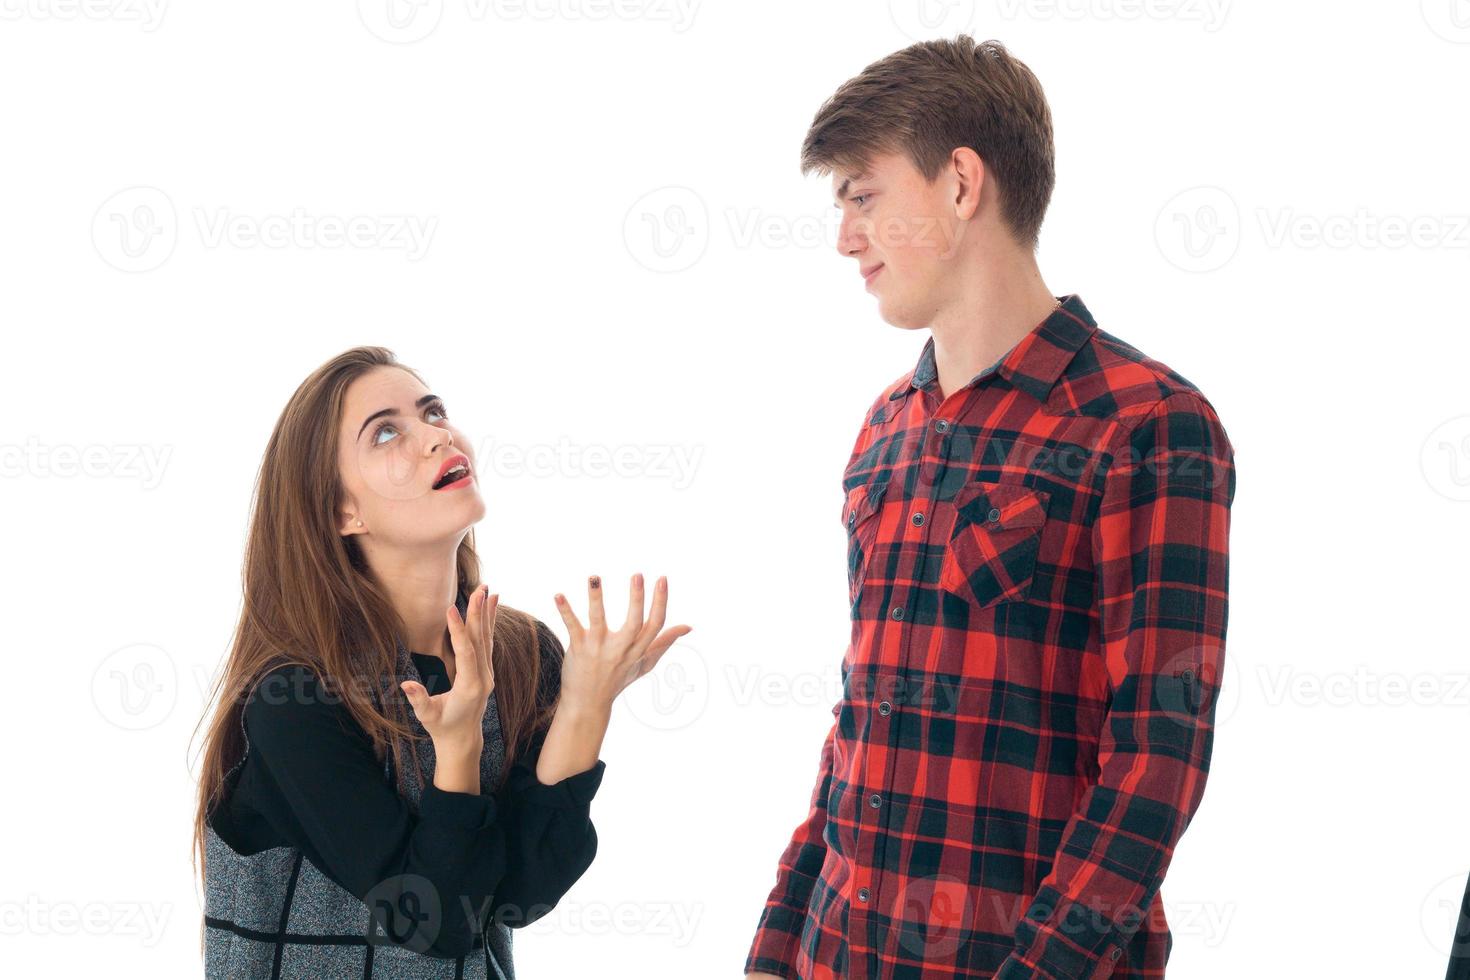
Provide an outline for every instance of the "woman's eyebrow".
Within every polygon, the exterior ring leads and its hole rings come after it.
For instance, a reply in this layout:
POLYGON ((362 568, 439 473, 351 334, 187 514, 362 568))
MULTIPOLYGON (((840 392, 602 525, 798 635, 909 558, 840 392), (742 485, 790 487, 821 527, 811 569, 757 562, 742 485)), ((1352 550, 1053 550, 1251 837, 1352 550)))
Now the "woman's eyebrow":
MULTIPOLYGON (((392 415, 397 413, 397 409, 393 408, 387 408, 376 411, 367 417, 360 428, 357 439, 359 438, 367 427, 373 420, 386 415, 392 415)), ((421 408, 425 405, 438 399, 438 396, 431 394, 426 394, 418 399, 415 403, 415 408, 421 408)))

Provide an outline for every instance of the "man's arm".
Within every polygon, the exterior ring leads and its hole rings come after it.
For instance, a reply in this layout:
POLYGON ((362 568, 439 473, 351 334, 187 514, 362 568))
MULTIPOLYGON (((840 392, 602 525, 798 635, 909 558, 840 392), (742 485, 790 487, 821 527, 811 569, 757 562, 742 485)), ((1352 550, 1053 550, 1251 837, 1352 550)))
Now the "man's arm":
POLYGON ((1063 835, 1054 862, 1017 929, 1015 949, 996 973, 997 980, 1101 980, 1111 975, 1116 959, 1149 911, 1177 843, 1202 799, 1212 746, 1215 702, 1221 675, 1226 627, 1229 511, 1235 491, 1233 449, 1212 407, 1194 392, 1177 392, 1161 400, 1146 416, 1114 437, 1101 505, 1092 532, 1102 650, 1112 695, 1100 739, 1098 780, 1083 797, 1063 835))
POLYGON ((826 857, 826 845, 823 838, 826 822, 828 796, 831 784, 833 746, 837 725, 835 720, 821 748, 818 775, 805 820, 797 827, 778 864, 776 883, 768 898, 744 967, 746 973, 759 973, 795 979, 797 974, 794 968, 799 941, 807 913, 807 903, 826 857))

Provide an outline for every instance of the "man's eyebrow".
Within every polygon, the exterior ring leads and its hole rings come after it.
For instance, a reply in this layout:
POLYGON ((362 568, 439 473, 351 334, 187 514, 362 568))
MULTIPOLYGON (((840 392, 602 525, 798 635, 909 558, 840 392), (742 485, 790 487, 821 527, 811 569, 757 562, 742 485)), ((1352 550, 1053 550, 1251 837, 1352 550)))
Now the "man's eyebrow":
MULTIPOLYGON (((361 434, 374 419, 387 415, 397 414, 396 408, 386 408, 379 410, 368 416, 362 424, 357 438, 360 438, 361 434)), ((415 408, 421 408, 431 402, 438 400, 438 396, 431 394, 422 395, 415 403, 415 408)))
POLYGON ((842 184, 837 189, 834 196, 835 202, 839 202, 844 198, 853 182, 869 179, 871 175, 867 173, 860 173, 843 180, 842 184))

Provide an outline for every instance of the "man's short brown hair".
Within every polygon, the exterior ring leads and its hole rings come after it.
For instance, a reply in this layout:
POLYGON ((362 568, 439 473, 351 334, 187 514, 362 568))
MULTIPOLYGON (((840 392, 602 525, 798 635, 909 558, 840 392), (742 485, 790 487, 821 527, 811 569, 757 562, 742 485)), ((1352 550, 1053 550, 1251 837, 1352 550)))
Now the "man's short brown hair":
POLYGON ((839 87, 818 111, 802 144, 800 172, 826 174, 836 170, 861 174, 876 153, 903 152, 928 181, 934 180, 959 145, 973 148, 997 183, 1003 218, 1018 242, 1034 250, 1054 185, 1054 147, 1050 111, 1038 78, 997 40, 975 41, 970 35, 920 42, 878 60, 839 87))

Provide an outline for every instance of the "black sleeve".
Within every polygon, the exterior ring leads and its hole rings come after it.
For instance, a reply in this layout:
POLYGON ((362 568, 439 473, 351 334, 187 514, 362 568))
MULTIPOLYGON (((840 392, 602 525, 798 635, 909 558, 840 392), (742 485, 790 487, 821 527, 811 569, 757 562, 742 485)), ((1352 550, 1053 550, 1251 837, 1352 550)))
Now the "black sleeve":
POLYGON ((472 949, 477 923, 504 883, 513 864, 529 868, 519 874, 532 882, 539 876, 534 861, 527 867, 517 852, 537 854, 561 849, 552 838, 565 823, 555 819, 557 809, 585 810, 600 778, 603 764, 550 786, 534 786, 499 795, 446 792, 425 781, 418 815, 386 780, 367 736, 336 697, 321 690, 314 675, 304 667, 293 665, 272 670, 253 692, 244 709, 246 729, 259 760, 262 791, 250 803, 290 844, 297 847, 328 877, 365 902, 395 938, 432 956, 455 957, 472 949), (436 908, 438 917, 385 920, 394 910, 436 908), (552 812, 545 820, 511 820, 508 812, 552 812))
MULTIPOLYGON (((589 804, 600 783, 605 764, 600 758, 592 768, 551 785, 540 784, 535 772, 546 731, 538 731, 524 757, 518 757, 508 774, 501 804, 512 845, 510 864, 496 896, 495 920, 513 928, 529 925, 550 911, 593 862, 597 848, 597 836, 589 814, 589 804)), ((562 644, 545 624, 537 620, 541 657, 539 698, 544 705, 555 705, 560 694, 560 675, 564 654, 562 644)))

